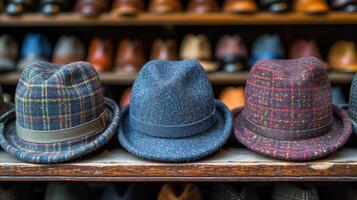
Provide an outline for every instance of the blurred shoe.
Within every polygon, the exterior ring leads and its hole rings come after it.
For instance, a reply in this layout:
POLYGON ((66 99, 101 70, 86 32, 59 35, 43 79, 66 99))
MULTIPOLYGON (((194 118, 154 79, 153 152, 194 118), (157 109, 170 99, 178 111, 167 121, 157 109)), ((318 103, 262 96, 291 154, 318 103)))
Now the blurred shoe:
POLYGON ((246 47, 244 43, 239 35, 224 35, 218 42, 216 49, 216 58, 219 60, 224 71, 229 72, 235 72, 243 69, 246 57, 248 56, 248 53, 246 47))
POLYGON ((235 109, 236 108, 243 107, 244 105, 245 100, 244 89, 243 87, 228 87, 224 88, 220 95, 220 100, 231 110, 235 109))
POLYGON ((131 93, 131 88, 127 88, 127 90, 126 88, 122 94, 120 101, 120 108, 124 107, 130 103, 131 93))
POLYGON ((14 16, 17 16, 22 14, 26 12, 30 12, 34 11, 37 6, 36 3, 36 1, 32 0, 10 0, 7 5, 5 9, 7 14, 14 16))
POLYGON ((158 196, 157 200, 202 200, 202 196, 200 191, 198 187, 195 185, 190 183, 186 183, 178 184, 180 183, 174 184, 165 184, 161 189, 158 195, 158 196))
POLYGON ((161 39, 157 39, 155 40, 154 40, 151 51, 151 59, 168 60, 177 60, 177 46, 175 40, 170 39, 166 40, 161 39))
POLYGON ((8 71, 15 70, 16 68, 16 60, 18 56, 18 50, 19 52, 18 45, 15 39, 14 39, 8 35, 2 35, 0 38, 0 71, 8 71))
POLYGON ((212 62, 212 52, 211 45, 208 38, 204 35, 202 34, 198 35, 188 34, 183 39, 181 44, 180 53, 180 58, 183 59, 196 59, 200 62, 204 69, 208 72, 212 72, 217 70, 219 66, 216 63, 212 62))
POLYGON ((182 5, 180 0, 151 0, 149 6, 149 11, 153 13, 163 14, 173 12, 178 12, 182 11, 182 5))
POLYGON ((335 10, 349 12, 356 12, 357 10, 357 1, 355 0, 332 0, 331 5, 332 9, 335 10))
POLYGON ((303 12, 309 14, 320 14, 325 13, 329 11, 329 9, 328 5, 325 0, 294 0, 293 7, 294 10, 299 12, 303 12))
POLYGON ((259 0, 259 4, 261 8, 265 11, 273 12, 275 13, 279 13, 287 11, 289 9, 289 5, 288 0, 259 0))
POLYGON ((223 5, 223 9, 225 12, 238 13, 252 13, 256 11, 258 9, 256 4, 254 0, 225 0, 225 1, 223 5))
POLYGON ((23 42, 21 50, 21 58, 18 64, 18 67, 21 71, 26 66, 32 62, 37 61, 48 61, 50 57, 51 53, 51 45, 49 41, 44 35, 40 34, 33 34, 29 33, 31 34, 27 34, 23 42))
POLYGON ((54 49, 53 57, 52 62, 59 64, 66 64, 78 61, 83 61, 85 58, 85 49, 84 45, 80 39, 76 36, 67 36, 65 35, 60 37, 54 49))
POLYGON ((333 86, 332 89, 332 103, 335 105, 344 105, 348 104, 344 95, 341 87, 337 86, 333 86))
POLYGON ((88 187, 85 183, 77 182, 79 183, 71 182, 50 182, 47 187, 44 200, 89 200, 89 191, 88 187))
POLYGON ((272 193, 271 200, 319 200, 319 196, 314 186, 310 184, 299 184, 284 183, 280 184, 277 184, 274 188, 272 193))
POLYGON ((134 73, 139 71, 141 67, 145 64, 146 59, 145 58, 145 54, 143 45, 139 40, 123 39, 120 43, 118 47, 115 66, 115 71, 127 73, 134 73))
POLYGON ((115 0, 112 10, 115 14, 123 16, 127 16, 136 15, 141 12, 144 11, 144 0, 115 0))
POLYGON ((43 14, 51 16, 54 15, 58 14, 64 10, 64 9, 68 4, 69 3, 68 0, 41 0, 40 6, 40 10, 43 14))
POLYGON ((89 48, 87 60, 88 60, 98 72, 107 71, 111 71, 113 67, 113 48, 112 43, 109 39, 95 38, 91 41, 89 48))
POLYGON ((357 72, 357 52, 355 44, 353 41, 339 41, 335 43, 334 43, 330 50, 328 54, 328 59, 329 65, 332 69, 340 71, 353 72, 357 72))
POLYGON ((216 0, 190 0, 188 4, 187 9, 188 12, 199 13, 217 12, 219 11, 219 6, 216 0))
POLYGON ((257 38, 252 47, 252 51, 251 66, 257 61, 261 59, 283 59, 284 57, 284 51, 283 46, 280 39, 278 35, 274 35, 264 34, 257 38))
POLYGON ((315 41, 316 40, 311 39, 307 40, 301 39, 297 39, 299 40, 295 40, 291 45, 289 51, 289 58, 292 59, 305 57, 312 56, 317 58, 322 59, 321 53, 320 52, 315 41))
POLYGON ((82 14, 82 16, 87 17, 97 17, 108 9, 109 5, 109 4, 108 0, 77 0, 74 11, 82 14))

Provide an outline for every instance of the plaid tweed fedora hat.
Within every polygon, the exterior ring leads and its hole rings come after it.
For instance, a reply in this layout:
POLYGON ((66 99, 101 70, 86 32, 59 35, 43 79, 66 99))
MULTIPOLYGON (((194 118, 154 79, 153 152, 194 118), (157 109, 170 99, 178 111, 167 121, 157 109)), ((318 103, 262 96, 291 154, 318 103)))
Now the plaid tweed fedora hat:
POLYGON ((147 159, 174 162, 186 162, 195 160, 209 155, 218 150, 226 141, 231 133, 232 125, 232 119, 231 114, 227 107, 219 101, 214 99, 212 88, 206 73, 200 64, 195 60, 173 61, 163 61, 155 60, 149 62, 142 68, 137 77, 132 88, 130 104, 122 112, 122 126, 119 132, 119 140, 123 147, 132 153, 147 159))
POLYGON ((62 162, 78 158, 91 152, 97 149, 109 141, 116 132, 118 127, 120 114, 118 106, 111 100, 103 97, 102 87, 95 69, 89 63, 83 62, 77 62, 66 65, 57 65, 40 61, 27 65, 21 75, 16 91, 15 109, 6 113, 0 124, 0 144, 2 148, 16 158, 24 161, 36 163, 55 163, 62 162))
POLYGON ((352 131, 350 119, 345 111, 338 107, 332 104, 331 92, 331 88, 324 63, 313 57, 304 57, 304 58, 289 60, 263 60, 256 63, 249 74, 245 91, 245 108, 234 109, 234 132, 236 137, 242 144, 255 151, 264 155, 279 159, 300 161, 314 159, 322 157, 331 153, 343 146, 348 139, 352 131))

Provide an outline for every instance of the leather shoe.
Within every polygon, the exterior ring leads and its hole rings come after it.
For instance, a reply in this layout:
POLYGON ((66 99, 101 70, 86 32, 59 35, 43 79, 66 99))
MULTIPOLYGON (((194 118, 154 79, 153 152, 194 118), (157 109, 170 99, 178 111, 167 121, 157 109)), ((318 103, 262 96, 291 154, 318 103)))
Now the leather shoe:
POLYGON ((219 60, 224 71, 229 72, 235 72, 243 69, 246 57, 247 57, 248 53, 245 45, 240 36, 236 35, 224 35, 218 42, 216 49, 216 58, 219 60))
POLYGON ((357 52, 355 44, 353 41, 339 41, 335 43, 334 43, 330 50, 328 54, 328 58, 329 66, 333 69, 340 71, 353 72, 357 72, 357 52))
POLYGON ((8 35, 2 35, 0 38, 0 71, 8 71, 15 70, 16 68, 16 60, 18 56, 18 50, 19 52, 18 45, 15 39, 14 39, 8 35))
POLYGON ((135 15, 143 11, 144 9, 144 1, 142 0, 115 0, 112 11, 113 12, 118 15, 123 16, 130 16, 135 15))
POLYGON ((132 73, 138 72, 145 62, 145 55, 144 48, 141 42, 137 40, 125 39, 123 39, 120 43, 118 47, 116 61, 115 66, 115 70, 119 72, 132 73))
POLYGON ((292 59, 300 58, 310 56, 316 57, 320 59, 322 59, 321 53, 320 52, 315 41, 316 40, 311 39, 309 40, 299 39, 295 41, 294 41, 290 47, 289 52, 289 58, 292 59))
POLYGON ((254 0, 225 0, 223 7, 223 9, 225 12, 238 13, 251 13, 256 11, 257 10, 257 6, 254 0))
POLYGON ((40 9, 43 14, 48 15, 55 15, 59 13, 64 9, 67 4, 68 6, 68 1, 66 0, 41 0, 40 6, 42 7, 40 9))
POLYGON ((309 14, 320 14, 325 13, 329 11, 329 8, 325 0, 295 0, 293 6, 293 8, 295 11, 302 12, 309 14))
POLYGON ((151 59, 168 60, 177 60, 177 46, 175 41, 171 39, 165 40, 160 39, 156 39, 153 43, 151 53, 151 59))
POLYGON ((80 13, 85 17, 97 17, 108 9, 109 4, 108 0, 78 0, 76 3, 75 7, 75 11, 80 13))
POLYGON ((85 56, 85 49, 84 45, 80 39, 78 37, 74 36, 67 36, 65 35, 60 37, 54 49, 54 53, 53 57, 52 62, 59 64, 66 64, 78 61, 80 61, 84 60, 85 56))
POLYGON ((177 0, 151 0, 150 4, 149 5, 149 11, 154 13, 163 14, 173 12, 178 12, 182 11, 182 6, 181 1, 177 0))
POLYGON ((98 72, 104 71, 108 71, 112 70, 113 58, 113 48, 112 43, 109 39, 95 38, 91 41, 89 48, 88 56, 87 59, 93 66, 98 72))
POLYGON ((17 16, 22 14, 26 12, 31 12, 35 10, 36 6, 36 2, 32 0, 10 0, 8 4, 7 5, 5 10, 8 15, 17 16))
POLYGON ((356 12, 357 10, 357 1, 355 0, 332 0, 332 1, 331 5, 334 10, 349 12, 356 12))
POLYGON ((287 11, 289 8, 288 1, 286 0, 259 0, 259 4, 262 9, 266 11, 277 13, 279 13, 287 11))
POLYGON ((207 36, 203 35, 199 35, 187 34, 182 41, 180 52, 180 58, 183 59, 197 59, 201 64, 204 69, 208 72, 212 72, 217 70, 218 69, 218 65, 216 63, 212 62, 212 53, 211 45, 207 36))
POLYGON ((188 12, 199 13, 215 12, 219 11, 219 6, 216 0, 190 0, 188 5, 187 10, 188 12))

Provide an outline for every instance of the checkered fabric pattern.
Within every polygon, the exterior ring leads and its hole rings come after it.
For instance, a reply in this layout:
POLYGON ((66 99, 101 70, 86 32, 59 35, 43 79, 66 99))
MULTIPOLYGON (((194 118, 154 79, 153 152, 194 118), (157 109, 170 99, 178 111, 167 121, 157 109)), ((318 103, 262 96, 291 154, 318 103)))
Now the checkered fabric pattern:
POLYGON ((16 103, 17 124, 26 129, 44 131, 64 129, 74 127, 96 119, 104 110, 104 98, 100 82, 96 71, 89 65, 85 63, 75 63, 63 66, 51 64, 46 62, 36 62, 26 67, 21 76, 17 87, 15 105, 16 103))
MULTIPOLYGON (((245 99, 246 104, 244 111, 245 118, 254 123, 264 128, 276 129, 286 131, 308 130, 321 127, 331 122, 332 116, 332 102, 331 97, 332 93, 330 84, 328 80, 325 66, 318 59, 303 59, 287 61, 285 60, 273 61, 265 60, 256 64, 252 69, 248 78, 245 91, 246 98, 245 99)), ((277 139, 283 139, 278 137, 277 139)))
POLYGON ((286 183, 284 184, 280 184, 276 185, 273 191, 272 195, 271 200, 319 200, 319 196, 314 186, 310 184, 290 184, 286 183))

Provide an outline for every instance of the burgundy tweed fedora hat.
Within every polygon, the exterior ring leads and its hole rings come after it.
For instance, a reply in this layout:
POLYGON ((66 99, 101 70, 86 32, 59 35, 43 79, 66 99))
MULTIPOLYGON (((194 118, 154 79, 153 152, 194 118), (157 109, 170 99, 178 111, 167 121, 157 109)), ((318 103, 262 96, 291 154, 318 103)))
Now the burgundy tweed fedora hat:
POLYGON ((329 154, 343 146, 348 139, 352 131, 351 123, 345 111, 332 104, 332 100, 331 95, 332 91, 324 63, 313 57, 304 57, 304 58, 289 60, 262 60, 256 63, 250 71, 245 90, 245 107, 233 110, 234 120, 234 132, 237 139, 243 144, 252 150, 267 156, 279 159, 301 161, 319 158, 329 154))

